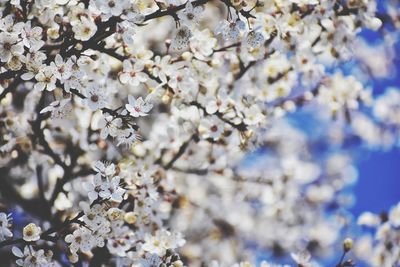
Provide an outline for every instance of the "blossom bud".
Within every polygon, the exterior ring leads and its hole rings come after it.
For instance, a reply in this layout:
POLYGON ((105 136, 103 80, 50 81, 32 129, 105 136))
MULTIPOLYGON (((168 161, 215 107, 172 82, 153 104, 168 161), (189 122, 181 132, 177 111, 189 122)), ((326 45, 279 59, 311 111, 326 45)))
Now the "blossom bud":
POLYGON ((81 51, 83 49, 83 45, 81 43, 77 43, 75 46, 75 49, 79 51, 81 51))
POLYGON ((135 223, 137 220, 137 218, 135 214, 133 213, 135 212, 127 212, 124 217, 125 222, 127 222, 129 224, 135 224, 135 223))
POLYGON ((351 250, 353 246, 353 240, 350 238, 346 238, 343 242, 343 248, 345 252, 347 252, 351 250))
POLYGON ((182 54, 182 58, 187 61, 189 61, 193 58, 193 54, 190 52, 186 51, 182 54))
POLYGON ((173 265, 175 267, 182 267, 183 266, 183 262, 180 260, 178 260, 174 262, 173 265))
POLYGON ((378 18, 375 17, 367 19, 366 24, 367 24, 366 26, 372 30, 375 31, 379 29, 382 25, 382 21, 378 18))

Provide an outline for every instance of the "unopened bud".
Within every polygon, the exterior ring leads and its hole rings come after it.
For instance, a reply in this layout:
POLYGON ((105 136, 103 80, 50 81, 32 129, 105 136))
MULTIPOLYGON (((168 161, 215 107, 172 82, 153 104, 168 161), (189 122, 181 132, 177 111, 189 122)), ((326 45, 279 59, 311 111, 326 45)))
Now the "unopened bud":
POLYGON ((183 266, 183 262, 180 260, 173 262, 173 266, 176 267, 182 267, 183 266))
POLYGON ((77 43, 75 46, 75 49, 79 51, 81 51, 83 49, 83 45, 81 43, 77 43))
POLYGON ((346 238, 343 242, 343 248, 345 252, 347 252, 351 250, 353 246, 353 240, 350 238, 346 238))

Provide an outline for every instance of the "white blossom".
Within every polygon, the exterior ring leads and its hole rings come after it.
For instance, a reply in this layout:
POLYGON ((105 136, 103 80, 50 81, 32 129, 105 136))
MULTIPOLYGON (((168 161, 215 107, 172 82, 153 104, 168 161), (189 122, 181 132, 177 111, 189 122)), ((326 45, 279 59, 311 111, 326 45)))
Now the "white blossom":
POLYGON ((47 66, 42 69, 40 69, 38 73, 34 76, 37 82, 34 87, 34 89, 42 91, 45 90, 49 91, 53 91, 56 87, 56 81, 57 79, 55 75, 55 71, 51 66, 47 66))
POLYGON ((187 48, 189 45, 190 39, 192 36, 191 30, 186 26, 185 25, 178 28, 175 34, 175 37, 172 39, 171 44, 170 46, 172 50, 181 50, 187 48))
POLYGON ((106 107, 107 103, 107 98, 106 93, 103 87, 102 86, 95 83, 90 83, 90 84, 86 86, 86 97, 83 102, 92 110, 95 111, 102 108, 106 107))
POLYGON ((153 105, 145 100, 144 101, 142 97, 140 97, 136 99, 132 96, 128 96, 128 104, 125 105, 126 109, 129 113, 130 115, 134 117, 147 116, 149 111, 153 108, 153 105))
POLYGON ((91 20, 87 18, 82 16, 79 23, 75 24, 72 28, 74 35, 75 39, 82 41, 86 41, 90 39, 96 32, 97 31, 97 27, 95 23, 91 20))
POLYGON ((10 34, 4 32, 0 32, 0 58, 1 62, 7 62, 11 59, 13 55, 21 55, 23 52, 23 46, 18 37, 18 36, 10 34))
POLYGON ((24 240, 29 242, 36 241, 40 239, 41 229, 41 228, 37 226, 33 223, 30 223, 23 228, 23 238, 24 240))

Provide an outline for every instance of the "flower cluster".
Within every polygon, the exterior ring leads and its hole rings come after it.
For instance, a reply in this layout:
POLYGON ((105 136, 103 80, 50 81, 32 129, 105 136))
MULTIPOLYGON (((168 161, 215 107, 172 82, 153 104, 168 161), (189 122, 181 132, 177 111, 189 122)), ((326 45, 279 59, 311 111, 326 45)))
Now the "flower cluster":
POLYGON ((400 246, 399 241, 400 233, 399 229, 400 223, 400 203, 392 207, 388 213, 383 213, 379 215, 368 212, 362 213, 358 219, 358 224, 363 227, 373 229, 375 233, 374 237, 369 234, 362 237, 355 243, 355 251, 358 257, 369 263, 372 266, 395 266, 400 264, 399 252, 400 246))
POLYGON ((3 241, 8 238, 11 238, 13 235, 9 228, 10 228, 11 219, 11 215, 8 215, 4 213, 0 213, 0 241, 3 241))
MULTIPOLYGON (((367 147, 388 148, 398 143, 400 136, 400 92, 394 87, 379 95, 371 86, 370 79, 388 74, 395 61, 395 41, 389 41, 377 48, 372 47, 358 36, 365 29, 373 30, 385 40, 393 40, 400 26, 397 5, 387 0, 385 12, 378 12, 377 1, 277 0, 139 0, 0 0, 0 255, 7 255, 4 265, 35 266, 167 266, 228 266, 241 267, 254 266, 260 251, 271 256, 261 266, 275 266, 275 259, 290 259, 300 266, 318 266, 314 259, 330 257, 344 238, 343 231, 352 221, 344 211, 353 203, 347 189, 357 178, 350 140, 358 140, 367 147), (307 124, 294 125, 293 116, 307 114, 307 124), (343 63, 356 65, 350 70, 337 70, 343 63), (382 30, 387 24, 390 31, 382 30)), ((371 222, 378 229, 376 240, 356 241, 354 254, 376 266, 391 266, 398 263, 399 205, 382 218, 369 214, 361 216, 360 223, 371 222)), ((352 261, 342 258, 339 267, 352 266, 352 261)), ((345 238, 344 257, 353 243, 345 238)))
POLYGON ((23 251, 17 247, 13 247, 12 249, 12 253, 17 257, 16 263, 18 266, 22 266, 24 267, 28 266, 35 267, 47 266, 51 267, 53 266, 57 266, 55 262, 53 261, 52 260, 53 255, 52 251, 48 250, 46 251, 42 249, 38 250, 36 250, 31 246, 27 245, 29 246, 25 246, 23 251))
POLYGON ((115 167, 112 163, 106 167, 104 163, 98 161, 95 165, 95 170, 98 171, 94 178, 93 182, 85 184, 85 188, 88 192, 88 197, 91 202, 100 199, 98 198, 105 199, 109 199, 116 202, 121 202, 123 198, 123 194, 125 193, 125 189, 121 188, 121 178, 118 176, 114 176, 115 172, 115 167))

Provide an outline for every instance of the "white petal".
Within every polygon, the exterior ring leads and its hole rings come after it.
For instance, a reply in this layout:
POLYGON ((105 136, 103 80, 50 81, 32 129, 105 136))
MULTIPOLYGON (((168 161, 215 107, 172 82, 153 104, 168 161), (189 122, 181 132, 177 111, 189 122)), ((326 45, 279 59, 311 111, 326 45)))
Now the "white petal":
POLYGON ((16 247, 12 247, 12 253, 16 256, 20 258, 24 257, 24 255, 22 251, 21 252, 20 248, 16 247))

